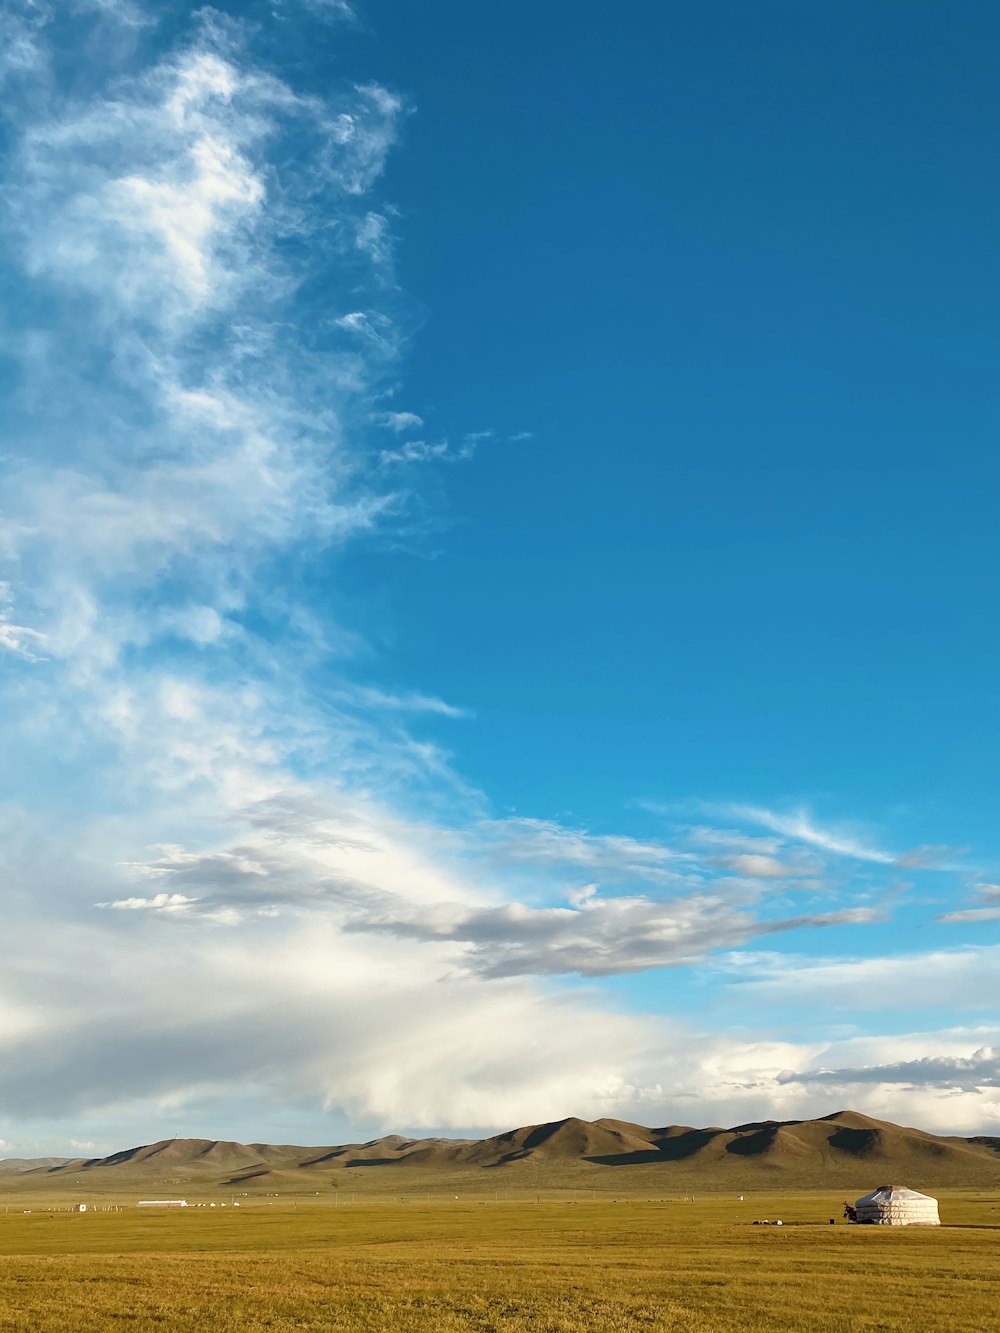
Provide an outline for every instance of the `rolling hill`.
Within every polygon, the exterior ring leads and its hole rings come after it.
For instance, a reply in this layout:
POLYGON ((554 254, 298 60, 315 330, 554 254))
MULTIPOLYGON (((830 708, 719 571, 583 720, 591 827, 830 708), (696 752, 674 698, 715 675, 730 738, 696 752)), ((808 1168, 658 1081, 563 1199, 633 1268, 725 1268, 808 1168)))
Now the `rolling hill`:
POLYGON ((734 1188, 851 1186, 897 1179, 928 1187, 1000 1187, 1000 1138, 939 1136, 843 1110, 815 1120, 761 1121, 728 1128, 675 1126, 652 1128, 608 1118, 592 1122, 573 1118, 524 1127, 479 1140, 417 1139, 391 1135, 362 1143, 317 1147, 193 1139, 169 1139, 96 1158, 0 1162, 5 1182, 83 1181, 110 1186, 127 1181, 208 1183, 248 1189, 313 1192, 343 1185, 350 1177, 364 1189, 432 1188, 477 1182, 479 1187, 509 1186, 635 1188, 734 1188))
POLYGON ((43 1170, 62 1165, 70 1159, 59 1157, 42 1157, 38 1158, 14 1158, 0 1159, 0 1173, 21 1173, 36 1170, 43 1170))

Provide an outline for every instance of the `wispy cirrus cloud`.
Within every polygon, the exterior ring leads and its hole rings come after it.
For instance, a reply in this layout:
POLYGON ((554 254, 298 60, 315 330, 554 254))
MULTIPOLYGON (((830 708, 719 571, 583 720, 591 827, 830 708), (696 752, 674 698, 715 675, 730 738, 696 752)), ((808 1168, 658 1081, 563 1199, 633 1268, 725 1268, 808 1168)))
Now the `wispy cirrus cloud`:
POLYGON ((349 91, 340 107, 302 95, 241 61, 238 31, 211 17, 196 39, 96 103, 65 102, 51 118, 26 124, 8 174, 9 239, 34 287, 37 325, 24 341, 20 414, 15 399, 10 431, 31 432, 33 450, 8 464, 6 514, 0 541, 21 572, 16 591, 17 622, 44 636, 51 654, 79 657, 86 647, 110 661, 125 643, 140 645, 159 635, 157 621, 188 605, 231 620, 246 606, 248 582, 282 545, 336 541, 375 522, 386 498, 353 486, 354 463, 344 445, 344 416, 379 368, 332 344, 323 359, 287 336, 285 311, 299 281, 280 253, 284 238, 307 239, 315 252, 331 245, 331 213, 350 219, 353 197, 370 188, 394 136, 399 100, 371 84, 349 91), (290 134, 314 147, 279 181, 267 156, 290 134), (320 375, 342 387, 314 406, 309 389, 320 375), (55 323, 41 308, 58 297, 55 309, 74 313, 55 323), (47 401, 46 386, 55 374, 59 397, 47 401))
POLYGON ((820 826, 805 809, 787 813, 769 809, 763 806, 734 804, 723 808, 722 813, 752 825, 768 829, 793 843, 801 844, 832 854, 883 865, 895 864, 898 858, 895 854, 875 846, 853 832, 820 826))
POLYGON ((694 866, 695 858, 663 841, 643 840, 624 835, 597 834, 550 820, 511 816, 505 819, 482 821, 477 830, 484 849, 498 859, 515 863, 569 867, 590 872, 599 870, 614 876, 644 876, 651 879, 670 877, 687 866, 694 866))
MULTIPOLYGON (((786 845, 784 839, 753 834, 726 825, 718 826, 701 823, 697 825, 681 825, 679 831, 685 842, 696 848, 716 849, 717 854, 743 854, 773 856, 781 852, 786 845)), ((666 812, 655 803, 646 802, 643 807, 658 815, 666 812)))
POLYGON ((259 917, 317 912, 349 934, 387 935, 423 946, 446 946, 447 966, 489 978, 569 974, 603 976, 694 964, 717 950, 735 948, 764 935, 872 923, 879 911, 863 904, 783 916, 765 899, 760 880, 719 877, 692 892, 698 876, 678 877, 670 895, 602 893, 593 882, 559 895, 559 877, 566 872, 597 871, 606 884, 637 877, 657 882, 657 869, 676 855, 670 848, 524 820, 475 825, 449 832, 410 825, 388 833, 385 814, 344 806, 338 819, 313 824, 296 811, 297 797, 288 791, 277 804, 266 802, 257 809, 250 835, 222 850, 195 852, 180 846, 163 847, 155 858, 121 867, 127 875, 156 883, 156 893, 132 894, 98 904, 103 907, 234 925, 259 917), (564 901, 542 906, 512 898, 510 882, 498 893, 493 881, 498 858, 501 865, 511 863, 544 872, 547 897, 560 896, 564 901))
POLYGON ((925 948, 891 954, 878 952, 855 957, 845 956, 809 957, 794 953, 785 954, 748 952, 719 959, 713 964, 737 988, 744 1004, 764 1002, 800 1012, 841 1013, 908 1010, 936 1006, 950 1011, 989 1010, 994 1003, 992 978, 1000 960, 1000 945, 963 945, 950 948, 925 948))
POLYGON ((288 8, 299 6, 323 19, 330 20, 346 20, 357 21, 357 15, 353 6, 346 0, 279 0, 279 7, 284 6, 288 8))
POLYGON ((380 459, 383 467, 396 467, 409 464, 443 463, 449 464, 468 461, 474 457, 480 444, 491 433, 469 433, 456 442, 446 439, 431 442, 421 439, 407 440, 394 449, 381 450, 380 459))
POLYGON ((988 922, 1000 920, 1000 885, 984 883, 977 885, 974 893, 973 906, 942 914, 936 919, 946 923, 965 923, 988 922))
POLYGON ((0 12, 0 89, 9 82, 14 83, 28 76, 37 75, 48 68, 49 51, 45 38, 45 30, 52 18, 52 6, 37 0, 11 0, 0 12))

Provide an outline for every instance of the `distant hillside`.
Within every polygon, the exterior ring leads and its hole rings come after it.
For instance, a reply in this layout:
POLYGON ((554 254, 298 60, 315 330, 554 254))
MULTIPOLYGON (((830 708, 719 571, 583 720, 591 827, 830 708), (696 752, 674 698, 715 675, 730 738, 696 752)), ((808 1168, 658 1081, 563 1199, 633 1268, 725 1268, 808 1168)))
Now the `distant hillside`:
POLYGON ((21 1173, 36 1170, 44 1170, 59 1166, 70 1160, 62 1157, 41 1157, 32 1159, 24 1158, 18 1158, 0 1159, 0 1173, 21 1173))
POLYGON ((764 1121, 727 1128, 648 1127, 608 1118, 592 1122, 572 1118, 524 1127, 479 1140, 415 1139, 392 1135, 357 1144, 315 1147, 191 1139, 165 1140, 94 1159, 39 1159, 19 1164, 0 1163, 5 1172, 30 1172, 33 1177, 116 1180, 190 1180, 260 1188, 312 1190, 364 1175, 368 1186, 392 1188, 392 1181, 456 1181, 492 1175, 491 1189, 503 1179, 510 1185, 603 1185, 616 1189, 635 1180, 640 1188, 818 1187, 901 1181, 926 1186, 1000 1187, 1000 1138, 938 1136, 843 1110, 815 1120, 764 1121))
POLYGON ((904 1174, 927 1180, 974 1179, 1000 1184, 1000 1139, 945 1138, 883 1122, 848 1110, 810 1121, 770 1121, 747 1124, 728 1129, 675 1126, 653 1128, 611 1119, 588 1122, 573 1118, 520 1129, 468 1144, 413 1148, 407 1159, 411 1166, 451 1164, 493 1168, 513 1167, 520 1163, 555 1164, 585 1163, 602 1167, 660 1166, 665 1172, 711 1176, 721 1180, 762 1174, 794 1180, 797 1175, 857 1176, 859 1166, 882 1175, 904 1174))

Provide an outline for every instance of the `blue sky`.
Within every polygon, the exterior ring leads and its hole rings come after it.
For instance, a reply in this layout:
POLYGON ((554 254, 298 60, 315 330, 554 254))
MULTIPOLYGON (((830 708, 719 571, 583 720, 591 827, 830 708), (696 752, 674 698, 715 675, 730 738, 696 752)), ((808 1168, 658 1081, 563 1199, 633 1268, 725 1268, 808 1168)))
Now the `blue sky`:
POLYGON ((209 8, 128 0, 11 0, 2 7, 4 233, 0 538, 4 971, 0 975, 0 1139, 11 1152, 110 1149, 172 1133, 321 1142, 391 1130, 480 1131, 572 1114, 698 1124, 823 1113, 844 1105, 954 1133, 994 1128, 998 1108, 1000 865, 995 829, 996 335, 995 8, 986 4, 697 5, 415 5, 304 0, 209 8))

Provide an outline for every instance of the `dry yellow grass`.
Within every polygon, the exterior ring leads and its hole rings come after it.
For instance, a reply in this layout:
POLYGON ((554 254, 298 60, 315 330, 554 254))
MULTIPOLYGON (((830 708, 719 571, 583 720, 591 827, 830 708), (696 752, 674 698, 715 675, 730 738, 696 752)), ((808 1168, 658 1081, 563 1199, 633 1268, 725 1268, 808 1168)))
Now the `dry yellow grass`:
POLYGON ((802 1194, 737 1201, 730 1196, 687 1202, 361 1204, 333 1209, 328 1203, 248 1201, 239 1211, 196 1209, 167 1214, 12 1211, 0 1216, 0 1331, 66 1333, 110 1329, 325 1331, 349 1333, 495 1333, 637 1333, 641 1330, 917 1330, 950 1329, 952 1333, 996 1328, 1000 1306, 1000 1213, 996 1196, 957 1195, 943 1198, 943 1212, 955 1225, 936 1230, 829 1227, 840 1201, 829 1195, 802 1194), (784 1219, 783 1228, 752 1226, 754 1216, 784 1219))

